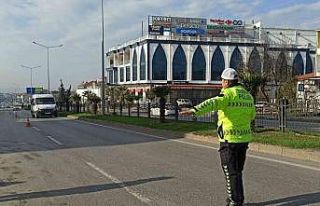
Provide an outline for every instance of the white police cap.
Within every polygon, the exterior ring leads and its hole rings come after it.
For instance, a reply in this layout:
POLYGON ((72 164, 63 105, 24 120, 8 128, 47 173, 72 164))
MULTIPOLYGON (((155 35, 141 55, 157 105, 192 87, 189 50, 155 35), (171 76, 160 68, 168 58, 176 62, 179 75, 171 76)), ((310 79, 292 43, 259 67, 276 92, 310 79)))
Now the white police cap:
POLYGON ((227 68, 224 70, 223 71, 221 75, 221 78, 227 80, 237 80, 238 78, 238 74, 236 70, 232 68, 227 68))

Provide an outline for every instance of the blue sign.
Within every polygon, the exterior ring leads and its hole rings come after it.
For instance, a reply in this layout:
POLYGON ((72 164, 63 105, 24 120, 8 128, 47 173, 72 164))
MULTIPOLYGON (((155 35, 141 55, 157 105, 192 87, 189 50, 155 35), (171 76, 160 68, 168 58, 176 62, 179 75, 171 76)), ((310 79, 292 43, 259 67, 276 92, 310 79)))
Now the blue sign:
POLYGON ((35 90, 35 88, 31 87, 33 88, 30 87, 28 87, 26 88, 27 94, 34 94, 35 90))
POLYGON ((27 94, 41 94, 43 92, 43 88, 41 87, 27 87, 26 90, 27 94))
POLYGON ((176 33, 184 35, 204 35, 206 34, 206 30, 201 28, 176 28, 176 33))

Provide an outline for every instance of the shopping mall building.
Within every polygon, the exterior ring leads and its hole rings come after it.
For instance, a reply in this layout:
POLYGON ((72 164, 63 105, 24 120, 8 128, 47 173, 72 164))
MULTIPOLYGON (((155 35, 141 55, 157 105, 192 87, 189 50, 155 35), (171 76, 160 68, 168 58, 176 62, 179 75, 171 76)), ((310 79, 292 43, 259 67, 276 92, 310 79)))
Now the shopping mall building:
MULTIPOLYGON (((262 26, 261 22, 256 23, 252 22, 247 23, 242 20, 168 17, 162 16, 149 16, 148 34, 134 40, 126 42, 109 50, 106 55, 107 81, 109 85, 126 85, 132 93, 143 95, 142 101, 146 101, 146 92, 154 86, 167 85, 171 87, 171 92, 169 101, 173 102, 178 98, 189 98, 195 103, 208 97, 217 95, 221 89, 220 82, 221 71, 226 67, 232 67, 236 69, 246 67, 257 73, 266 72, 269 68, 284 79, 288 74, 300 77, 300 89, 305 80, 313 79, 319 90, 320 62, 319 31, 311 30, 284 28, 271 28, 262 26)), ((272 99, 272 87, 269 91, 272 99)))

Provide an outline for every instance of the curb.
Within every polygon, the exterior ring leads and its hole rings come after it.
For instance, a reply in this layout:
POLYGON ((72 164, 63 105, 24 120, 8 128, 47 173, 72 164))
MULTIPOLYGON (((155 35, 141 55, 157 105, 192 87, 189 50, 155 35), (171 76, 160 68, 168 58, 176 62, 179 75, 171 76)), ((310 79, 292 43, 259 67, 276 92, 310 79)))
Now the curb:
MULTIPOLYGON (((288 157, 296 159, 312 161, 320 163, 320 151, 309 150, 301 149, 294 149, 283 147, 271 145, 262 144, 258 143, 250 143, 249 150, 250 151, 260 152, 262 153, 273 154, 285 157, 288 157)), ((192 133, 188 133, 184 135, 185 138, 197 140, 207 142, 218 144, 219 144, 219 142, 217 138, 213 138, 212 136, 206 136, 196 135, 192 133)))
POLYGON ((79 117, 74 115, 67 115, 67 118, 70 119, 75 120, 79 119, 79 117))

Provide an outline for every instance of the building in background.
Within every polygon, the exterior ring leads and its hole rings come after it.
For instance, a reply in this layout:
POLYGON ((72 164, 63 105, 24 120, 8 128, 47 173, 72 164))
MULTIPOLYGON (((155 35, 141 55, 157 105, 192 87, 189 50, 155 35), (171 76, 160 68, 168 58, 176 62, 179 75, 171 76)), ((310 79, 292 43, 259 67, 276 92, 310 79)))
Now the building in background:
MULTIPOLYGON (((248 23, 239 19, 217 19, 189 18, 158 16, 149 16, 148 34, 139 38, 110 49, 106 55, 107 83, 115 85, 126 85, 133 94, 142 94, 142 101, 146 101, 146 92, 156 85, 169 85, 172 91, 169 98, 170 103, 181 98, 191 99, 194 104, 207 98, 218 94, 221 88, 220 75, 225 67, 232 67, 237 69, 244 65, 249 65, 254 72, 261 73, 269 68, 266 64, 266 56, 272 57, 275 71, 285 78, 286 70, 282 65, 292 68, 291 74, 298 76, 311 75, 315 76, 319 75, 320 61, 317 68, 316 57, 317 48, 316 41, 316 30, 310 30, 279 28, 271 28, 265 27, 259 22, 252 22, 248 23)), ((269 92, 272 97, 274 92, 271 87, 269 92)))

